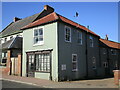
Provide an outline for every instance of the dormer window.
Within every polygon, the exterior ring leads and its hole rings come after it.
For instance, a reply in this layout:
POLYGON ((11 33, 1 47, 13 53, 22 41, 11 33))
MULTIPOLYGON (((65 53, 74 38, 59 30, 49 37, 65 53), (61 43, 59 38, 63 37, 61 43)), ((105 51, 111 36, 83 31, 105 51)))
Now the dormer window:
POLYGON ((7 40, 7 38, 5 38, 4 41, 5 43, 7 40))
POLYGON ((93 37, 91 36, 89 36, 90 43, 90 47, 93 47, 94 46, 93 42, 94 44, 93 40, 93 37))
POLYGON ((39 45, 43 44, 43 28, 38 28, 40 29, 34 29, 34 45, 39 45))
POLYGON ((65 41, 67 42, 71 42, 71 28, 67 26, 65 26, 65 41))

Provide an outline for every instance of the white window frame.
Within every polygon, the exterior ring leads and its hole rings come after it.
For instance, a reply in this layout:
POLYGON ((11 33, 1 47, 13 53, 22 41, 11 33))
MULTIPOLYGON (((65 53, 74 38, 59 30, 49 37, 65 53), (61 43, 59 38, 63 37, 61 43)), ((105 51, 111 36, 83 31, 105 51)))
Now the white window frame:
POLYGON ((96 69, 97 68, 96 63, 96 58, 94 56, 92 59, 92 65, 93 63, 92 68, 94 69, 96 69), (93 68, 93 67, 94 67, 95 68, 93 68))
POLYGON ((115 49, 111 49, 111 54, 113 55, 117 55, 117 51, 115 49), (113 50, 114 53, 112 53, 113 50))
POLYGON ((108 62, 103 62, 104 67, 107 68, 108 68, 108 62))
POLYGON ((78 31, 78 42, 81 46, 83 42, 82 37, 82 32, 80 31, 78 31), (80 34, 81 34, 81 35, 80 36, 80 34))
POLYGON ((44 44, 44 31, 44 27, 37 27, 37 28, 33 28, 33 46, 42 45, 44 44), (37 30, 42 29, 43 31, 43 36, 42 34, 43 38, 43 41, 41 41, 38 43, 34 43, 34 39, 35 35, 34 37, 34 31, 37 29, 39 29, 37 30))
POLYGON ((72 71, 78 71, 77 58, 78 60, 77 55, 77 54, 72 54, 72 71), (73 63, 76 63, 76 69, 73 69, 73 63), (73 61, 73 56, 76 56, 76 61, 73 61))
POLYGON ((67 26, 65 26, 64 29, 64 36, 65 42, 71 42, 71 28, 67 26), (70 32, 70 40, 68 40, 70 41, 66 40, 66 28, 69 28, 70 32))
POLYGON ((93 36, 90 35, 89 38, 90 43, 90 47, 94 47, 94 41, 93 36), (92 44, 91 42, 92 40, 92 44))
POLYGON ((103 54, 107 54, 107 52, 106 48, 102 48, 103 52, 103 54))

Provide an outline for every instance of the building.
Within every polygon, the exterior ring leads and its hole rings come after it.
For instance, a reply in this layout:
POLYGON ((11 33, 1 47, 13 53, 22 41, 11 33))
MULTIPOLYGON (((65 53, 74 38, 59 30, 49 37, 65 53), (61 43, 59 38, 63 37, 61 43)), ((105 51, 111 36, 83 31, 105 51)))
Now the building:
MULTIPOLYGON (((93 32, 88 28, 77 23, 61 15, 56 13, 53 8, 47 5, 45 5, 43 11, 38 14, 22 19, 18 21, 18 25, 14 24, 13 26, 15 26, 14 31, 19 25, 19 29, 18 31, 22 33, 23 40, 22 41, 22 76, 32 77, 50 80, 57 81, 71 80, 75 80, 93 78, 102 78, 112 76, 113 74, 112 70, 117 69, 119 69, 120 63, 119 59, 120 55, 120 48, 118 47, 120 43, 118 43, 103 39, 100 38, 100 36, 93 32), (114 56, 115 55, 110 55, 110 52, 114 53, 114 50, 116 50, 118 54, 114 56), (19 23, 20 22, 26 22, 28 23, 19 23), (113 62, 116 64, 109 64, 113 62), (104 50, 106 51, 104 54, 104 50), (110 50, 112 49, 113 51, 110 50)), ((3 32, 5 31, 4 29, 3 32)))

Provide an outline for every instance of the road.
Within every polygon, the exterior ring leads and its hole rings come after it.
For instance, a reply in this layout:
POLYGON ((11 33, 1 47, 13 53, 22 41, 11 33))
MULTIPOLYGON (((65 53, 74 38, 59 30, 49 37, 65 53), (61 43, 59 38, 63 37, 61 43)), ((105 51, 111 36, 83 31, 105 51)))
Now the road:
MULTIPOLYGON (((4 80, 2 80, 2 88, 43 88, 41 87, 37 87, 39 86, 32 85, 21 83, 15 82, 4 80)), ((1 79, 0 81, 1 83, 1 79)))

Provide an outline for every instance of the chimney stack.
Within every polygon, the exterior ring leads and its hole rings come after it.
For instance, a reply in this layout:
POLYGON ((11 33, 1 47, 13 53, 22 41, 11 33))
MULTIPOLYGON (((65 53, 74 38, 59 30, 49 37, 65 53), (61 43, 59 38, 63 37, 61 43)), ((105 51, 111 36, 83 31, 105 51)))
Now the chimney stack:
POLYGON ((19 19, 21 18, 16 17, 14 17, 13 21, 15 22, 22 19, 19 19))
POLYGON ((50 7, 49 5, 45 5, 44 8, 44 10, 51 12, 54 12, 54 8, 50 7))
POLYGON ((108 40, 108 35, 106 34, 105 40, 108 40))

